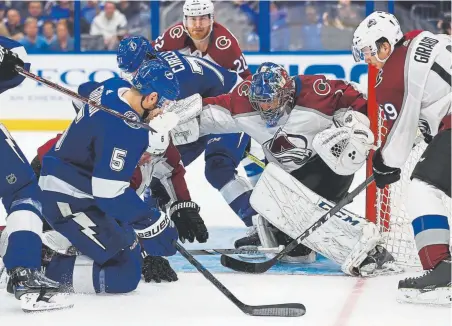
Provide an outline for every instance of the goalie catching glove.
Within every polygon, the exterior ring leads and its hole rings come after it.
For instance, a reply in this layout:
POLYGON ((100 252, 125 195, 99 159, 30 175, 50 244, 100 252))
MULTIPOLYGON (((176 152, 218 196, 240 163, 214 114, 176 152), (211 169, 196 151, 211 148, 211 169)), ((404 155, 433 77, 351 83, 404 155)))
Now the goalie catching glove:
POLYGON ((179 238, 183 243, 187 239, 191 244, 195 239, 200 243, 205 243, 208 238, 208 232, 203 220, 199 214, 200 209, 198 205, 194 202, 190 201, 176 201, 171 205, 170 210, 170 215, 172 220, 176 226, 179 234, 179 238))
POLYGON ((312 146, 317 153, 328 166, 336 173, 340 175, 351 175, 360 169, 366 161, 369 152, 374 146, 374 136, 372 132, 369 128, 370 124, 368 117, 359 112, 350 110, 338 118, 335 117, 333 125, 329 128, 324 130, 316 135, 313 140, 312 146))

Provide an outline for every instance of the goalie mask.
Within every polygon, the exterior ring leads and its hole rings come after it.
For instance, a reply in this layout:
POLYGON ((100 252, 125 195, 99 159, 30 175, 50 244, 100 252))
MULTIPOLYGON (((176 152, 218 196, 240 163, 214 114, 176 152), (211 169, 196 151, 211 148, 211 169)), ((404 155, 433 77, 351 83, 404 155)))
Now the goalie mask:
POLYGON ((259 112, 262 118, 266 123, 269 128, 275 126, 283 115, 287 104, 293 102, 294 86, 294 82, 289 76, 286 70, 281 66, 270 62, 267 62, 260 65, 256 73, 253 75, 250 87, 249 98, 252 107, 259 112))

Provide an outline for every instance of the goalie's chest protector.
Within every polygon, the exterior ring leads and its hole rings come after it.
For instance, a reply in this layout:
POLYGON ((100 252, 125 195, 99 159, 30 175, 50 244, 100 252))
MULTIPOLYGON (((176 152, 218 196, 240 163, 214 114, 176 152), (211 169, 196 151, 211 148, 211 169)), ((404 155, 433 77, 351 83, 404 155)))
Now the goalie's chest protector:
POLYGON ((264 143, 264 151, 268 151, 271 156, 275 158, 288 173, 299 168, 305 164, 312 156, 317 155, 312 145, 313 138, 320 132, 328 128, 332 125, 332 117, 326 115, 315 109, 296 105, 292 110, 285 124, 280 126, 272 138, 264 143))

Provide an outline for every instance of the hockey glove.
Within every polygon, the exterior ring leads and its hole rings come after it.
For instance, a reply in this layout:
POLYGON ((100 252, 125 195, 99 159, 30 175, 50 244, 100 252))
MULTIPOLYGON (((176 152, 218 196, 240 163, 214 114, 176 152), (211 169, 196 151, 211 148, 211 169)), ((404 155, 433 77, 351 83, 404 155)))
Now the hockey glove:
POLYGON ((153 282, 160 283, 161 281, 174 282, 178 280, 177 274, 172 268, 169 263, 165 258, 162 257, 146 256, 143 261, 142 273, 144 277, 146 283, 153 282))
POLYGON ((373 173, 377 187, 380 189, 382 189, 387 185, 394 183, 400 180, 401 168, 393 168, 388 166, 383 163, 383 159, 382 157, 380 148, 375 151, 372 159, 373 167, 373 173))
POLYGON ((168 217, 164 212, 160 212, 161 214, 157 220, 153 219, 154 220, 146 219, 146 220, 134 223, 133 226, 143 248, 147 253, 153 256, 171 256, 175 254, 176 250, 173 243, 178 237, 177 229, 173 225, 168 217))
POLYGON ((16 64, 17 65, 24 68, 24 62, 19 58, 17 54, 6 48, 0 45, 0 80, 6 81, 12 79, 19 75, 15 69, 16 64))
POLYGON ((170 210, 170 215, 176 226, 179 233, 179 238, 183 243, 187 239, 191 244, 195 239, 200 243, 205 243, 208 238, 208 232, 203 220, 199 214, 200 209, 198 205, 191 201, 176 201, 171 205, 170 210))

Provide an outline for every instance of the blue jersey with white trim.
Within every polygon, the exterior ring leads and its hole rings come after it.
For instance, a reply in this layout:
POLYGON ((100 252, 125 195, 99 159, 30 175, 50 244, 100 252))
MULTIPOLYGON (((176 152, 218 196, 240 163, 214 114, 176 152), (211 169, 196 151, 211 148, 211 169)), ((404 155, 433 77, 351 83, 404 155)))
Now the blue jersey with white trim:
POLYGON ((209 61, 199 57, 184 55, 177 51, 156 52, 157 57, 168 64, 173 72, 177 77, 180 87, 180 92, 179 99, 185 98, 194 94, 199 93, 203 98, 216 96, 230 92, 241 79, 235 71, 229 70, 209 61))
MULTIPOLYGON (((39 189, 36 181, 36 177, 29 163, 5 126, 0 123, 0 151, 1 155, 0 164, 0 196, 8 214, 13 210, 17 209, 19 204, 27 203, 34 210, 40 211, 40 204, 36 202, 39 200, 39 189)), ((0 45, 18 54, 21 59, 25 62, 25 69, 30 70, 30 63, 27 62, 27 55, 25 50, 21 44, 6 37, 0 36, 0 45)), ((24 81, 24 77, 17 76, 9 80, 0 81, 0 93, 1 93, 18 86, 24 81)))
MULTIPOLYGON (((126 223, 130 223, 152 217, 156 214, 142 201, 130 186, 129 181, 141 156, 148 146, 148 131, 126 122, 110 114, 87 105, 83 105, 72 123, 51 150, 44 156, 40 180, 40 187, 46 191, 55 191, 85 200, 94 200, 96 205, 109 216, 126 223)), ((130 118, 141 121, 140 117, 129 105, 121 95, 131 88, 129 83, 119 78, 112 78, 100 83, 89 83, 79 86, 79 93, 97 103, 112 109, 130 118)))

